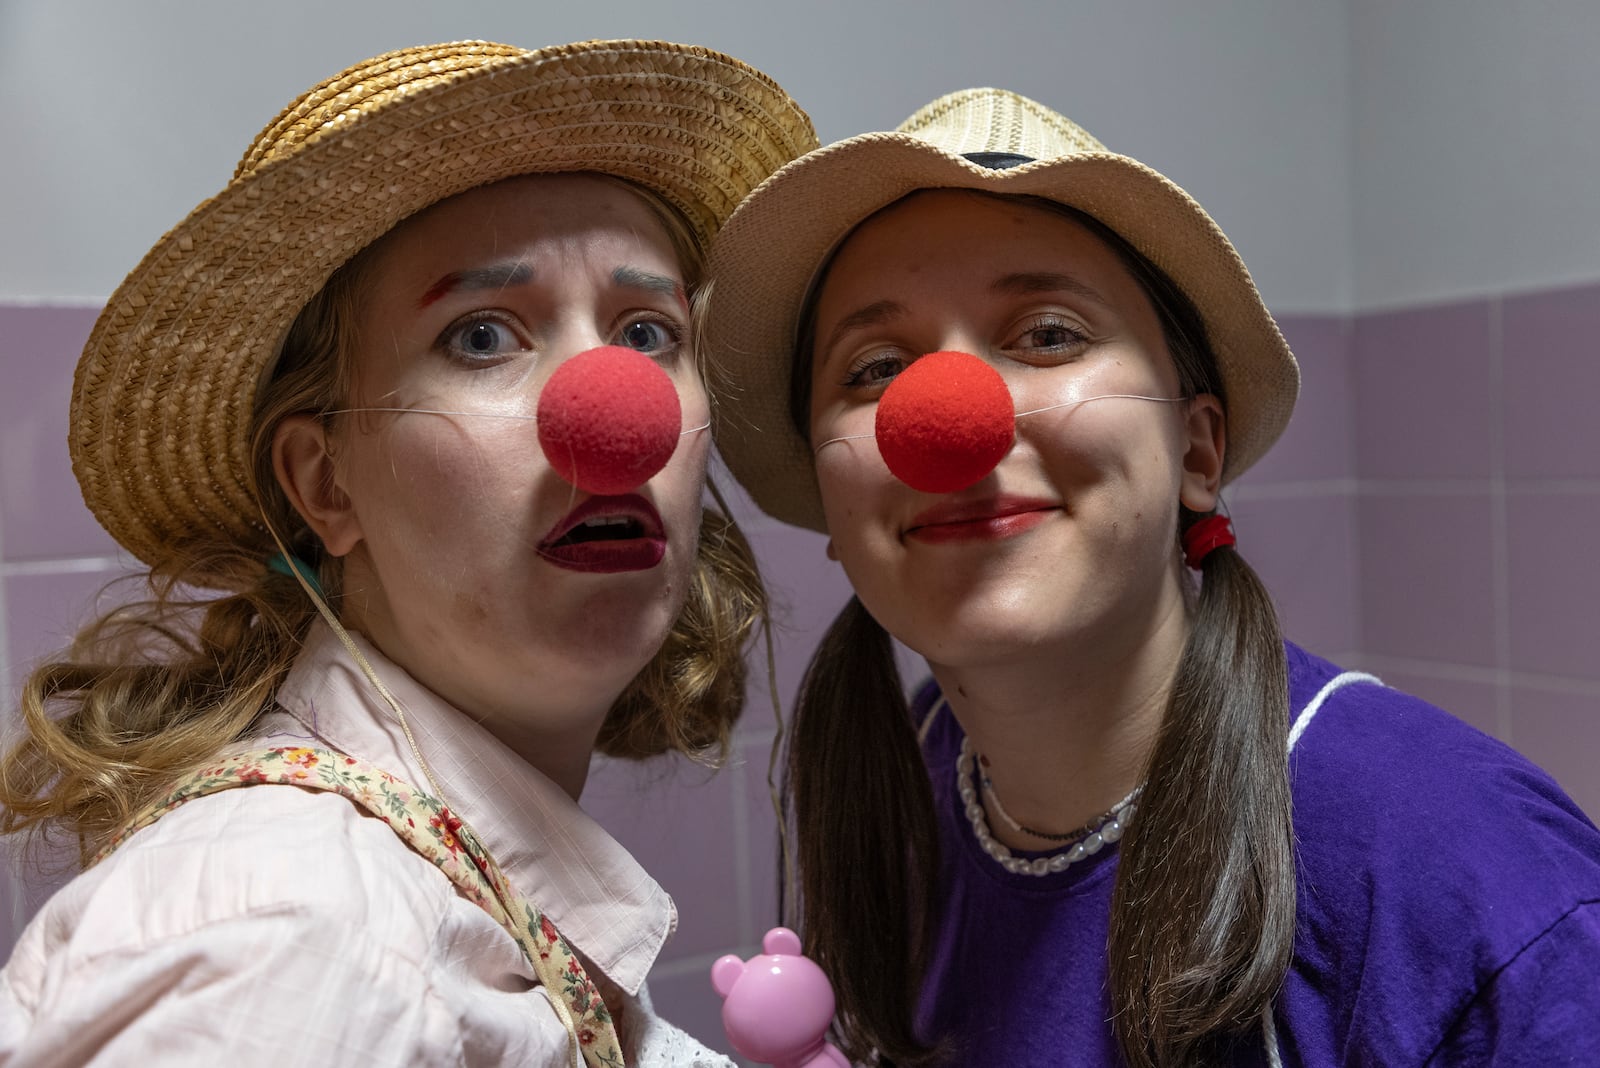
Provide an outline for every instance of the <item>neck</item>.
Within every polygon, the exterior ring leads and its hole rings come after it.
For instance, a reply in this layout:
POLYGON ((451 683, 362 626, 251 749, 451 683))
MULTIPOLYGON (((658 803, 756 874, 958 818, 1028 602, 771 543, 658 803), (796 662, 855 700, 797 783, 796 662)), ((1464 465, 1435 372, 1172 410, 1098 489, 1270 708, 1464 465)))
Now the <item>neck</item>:
MULTIPOLYGON (((987 762, 978 769, 989 776, 1007 814, 1021 826, 1053 834, 1066 833, 1102 815, 1141 782, 1169 701, 1171 684, 1189 630, 1181 607, 1135 641, 1085 648, 1081 642, 1072 656, 1054 647, 1008 663, 961 666, 933 665, 933 673, 975 752, 987 762)), ((991 831, 997 839, 1013 849, 1047 849, 1053 842, 1009 827, 985 796, 991 831)))
POLYGON ((579 800, 585 786, 599 729, 609 708, 609 704, 577 718, 578 727, 565 730, 521 727, 515 720, 480 720, 487 729, 528 763, 554 782, 575 801, 579 800))
POLYGON ((495 668, 515 659, 513 653, 488 658, 474 670, 464 670, 460 658, 421 641, 410 640, 387 611, 372 610, 376 602, 357 596, 346 596, 341 615, 341 623, 364 637, 388 658, 443 701, 478 724, 577 801, 584 790, 596 739, 609 711, 630 680, 606 677, 580 666, 544 663, 544 672, 537 678, 528 678, 526 672, 510 674, 495 668))

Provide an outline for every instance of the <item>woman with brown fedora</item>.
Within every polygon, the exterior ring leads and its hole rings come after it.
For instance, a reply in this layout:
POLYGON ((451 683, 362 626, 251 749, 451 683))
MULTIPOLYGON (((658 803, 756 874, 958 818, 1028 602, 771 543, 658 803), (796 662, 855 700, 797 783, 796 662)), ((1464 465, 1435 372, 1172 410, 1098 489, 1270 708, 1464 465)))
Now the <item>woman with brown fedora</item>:
POLYGON ((87 505, 123 547, 149 567, 151 599, 108 614, 28 678, 21 705, 27 731, 0 761, 0 830, 67 835, 86 866, 25 930, 0 979, 0 1064, 726 1064, 653 1016, 642 983, 677 916, 668 895, 577 805, 592 754, 722 756, 743 697, 742 647, 765 603, 747 546, 728 518, 702 507, 710 406, 690 328, 707 240, 751 187, 816 142, 808 119, 768 77, 715 51, 658 42, 605 41, 531 51, 477 41, 406 49, 355 66, 301 95, 253 141, 231 182, 163 237, 111 298, 82 354, 72 398, 70 450, 87 505))
POLYGON ((1286 425, 1298 391, 1298 367, 1232 245, 1189 195, 1140 162, 1111 152, 1066 117, 1012 93, 980 88, 937 99, 893 132, 868 134, 820 149, 779 170, 739 208, 714 245, 707 339, 746 403, 716 419, 720 446, 733 472, 773 517, 826 533, 856 592, 813 657, 788 739, 786 820, 799 845, 789 899, 808 948, 839 988, 841 1043, 854 1059, 906 1065, 1411 1065, 1600 1063, 1600 833, 1550 778, 1511 750, 1434 708, 1283 642, 1270 599, 1239 551, 1218 493, 1265 452, 1286 425), (889 636, 926 657, 934 677, 906 702, 889 636))

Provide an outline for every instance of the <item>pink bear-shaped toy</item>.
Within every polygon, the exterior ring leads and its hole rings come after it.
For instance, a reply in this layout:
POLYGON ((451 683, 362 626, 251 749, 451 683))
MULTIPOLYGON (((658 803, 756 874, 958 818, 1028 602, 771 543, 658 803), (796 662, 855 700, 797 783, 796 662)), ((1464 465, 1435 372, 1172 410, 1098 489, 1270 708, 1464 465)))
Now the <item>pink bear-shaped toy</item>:
POLYGON ((712 986, 724 999, 722 1018, 726 1032, 735 1050, 755 1062, 781 1068, 851 1068, 839 1049, 824 1039, 836 1008, 831 982, 814 962, 802 955, 800 939, 793 931, 779 926, 768 931, 763 940, 764 953, 745 962, 734 954, 717 959, 711 970, 712 986))

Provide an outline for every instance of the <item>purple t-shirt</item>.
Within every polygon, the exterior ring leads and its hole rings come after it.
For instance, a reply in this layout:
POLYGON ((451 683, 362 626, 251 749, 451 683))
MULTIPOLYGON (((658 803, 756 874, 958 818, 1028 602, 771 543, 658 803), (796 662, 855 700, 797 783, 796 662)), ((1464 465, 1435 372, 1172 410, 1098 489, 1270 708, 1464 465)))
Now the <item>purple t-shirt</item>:
MULTIPOLYGON (((1307 722, 1289 757, 1297 850, 1298 909, 1295 956, 1274 1016, 1283 1065, 1600 1065, 1600 832, 1547 775, 1511 749, 1420 700, 1370 682, 1355 682, 1333 691, 1307 722)), ((1109 1021, 1106 946, 1118 851, 1113 847, 1043 878, 1006 872, 979 847, 956 794, 955 768, 962 732, 947 708, 940 707, 924 743, 940 828, 942 859, 936 899, 940 932, 919 1008, 923 1038, 946 1035, 959 1065, 1112 1065, 1120 1063, 1109 1021)), ((1288 656, 1292 716, 1297 719, 1340 669, 1290 644, 1288 656)), ((1238 1064, 1268 1064, 1263 1042, 1254 1041, 1235 1058, 1238 1064)), ((918 722, 940 702, 930 682, 914 702, 918 722)))

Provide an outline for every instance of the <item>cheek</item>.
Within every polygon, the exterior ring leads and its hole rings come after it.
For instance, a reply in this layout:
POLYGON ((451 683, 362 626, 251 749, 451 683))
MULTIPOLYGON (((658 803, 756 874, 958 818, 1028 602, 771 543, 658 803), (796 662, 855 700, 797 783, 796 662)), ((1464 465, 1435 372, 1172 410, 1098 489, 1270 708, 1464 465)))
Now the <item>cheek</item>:
POLYGON ((475 427, 431 416, 411 415, 367 439, 353 468, 357 497, 382 510, 384 520, 423 536, 483 528, 485 521, 507 522, 525 510, 546 465, 530 424, 509 423, 475 427), (463 525, 477 519, 473 528, 463 525))
POLYGON ((872 439, 839 442, 827 446, 816 456, 815 469, 828 533, 841 544, 864 537, 878 515, 886 494, 902 486, 885 466, 872 439))
POLYGON ((658 508, 674 516, 691 518, 697 524, 703 501, 711 446, 710 431, 706 430, 682 437, 677 449, 662 472, 653 478, 649 484, 658 508))
POLYGON ((697 373, 691 373, 691 377, 686 380, 675 379, 684 418, 685 427, 697 426, 709 420, 710 408, 709 394, 697 373))

